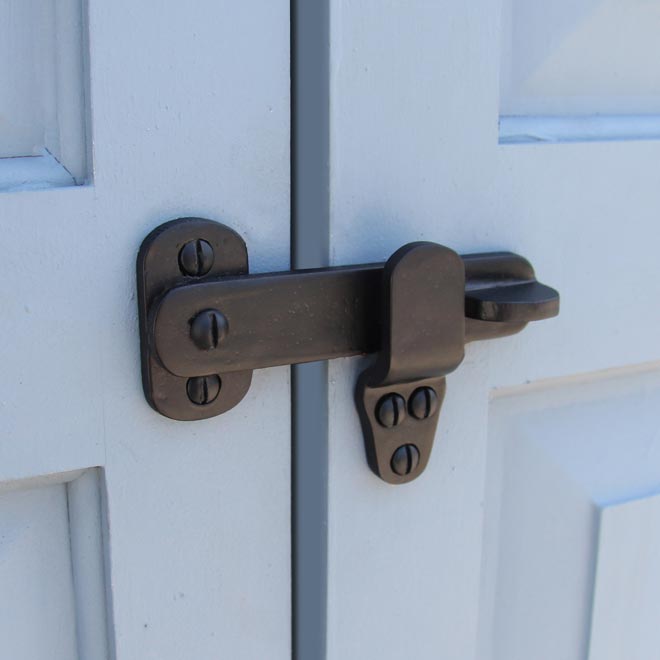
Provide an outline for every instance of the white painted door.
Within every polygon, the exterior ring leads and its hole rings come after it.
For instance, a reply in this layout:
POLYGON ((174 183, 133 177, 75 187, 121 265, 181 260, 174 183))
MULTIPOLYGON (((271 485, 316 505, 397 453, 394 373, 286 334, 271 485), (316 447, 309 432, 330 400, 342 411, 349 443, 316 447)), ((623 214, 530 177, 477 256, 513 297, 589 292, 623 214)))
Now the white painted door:
POLYGON ((290 659, 290 394, 286 367, 257 373, 246 401, 222 418, 189 424, 168 420, 149 408, 142 393, 135 288, 135 261, 142 238, 164 221, 183 216, 199 216, 227 222, 249 241, 252 271, 285 269, 289 255, 289 10, 283 0, 203 0, 195 3, 74 0, 0 0, 0 210, 3 256, 0 327, 0 656, 14 660, 290 659))
POLYGON ((354 381, 367 362, 357 358, 330 364, 329 431, 328 654, 330 660, 396 659, 507 660, 639 660, 659 657, 660 431, 658 216, 660 212, 660 113, 660 3, 655 0, 590 0, 566 2, 527 0, 425 1, 331 0, 330 115, 330 259, 334 265, 384 260, 399 246, 413 240, 434 240, 463 253, 510 249, 532 260, 540 279, 561 291, 560 317, 530 326, 517 336, 468 346, 464 363, 449 378, 433 454, 424 475, 406 486, 390 486, 373 475, 366 465, 360 427, 353 401, 354 381))

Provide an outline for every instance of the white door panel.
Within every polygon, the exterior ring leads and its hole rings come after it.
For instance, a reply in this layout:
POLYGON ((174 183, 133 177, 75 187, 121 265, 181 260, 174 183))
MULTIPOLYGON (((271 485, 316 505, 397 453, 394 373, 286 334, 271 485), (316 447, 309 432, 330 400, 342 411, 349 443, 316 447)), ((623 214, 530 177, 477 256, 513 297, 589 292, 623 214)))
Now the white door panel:
POLYGON ((25 660, 46 657, 57 657, 66 660, 81 658, 103 660, 109 657, 108 613, 102 550, 104 525, 99 470, 93 469, 30 479, 4 482, 0 488, 0 577, 5 595, 0 604, 0 625, 2 632, 3 652, 9 657, 25 660))
POLYGON ((602 510, 598 552, 593 617, 590 635, 590 660, 628 657, 637 660, 652 657, 657 651, 660 634, 658 630, 656 602, 660 578, 657 559, 659 549, 658 526, 660 519, 660 497, 655 495, 638 500, 608 507, 602 510))
MULTIPOLYGON (((482 554, 488 546, 483 526, 489 521, 485 485, 493 468, 488 454, 492 436, 490 398, 495 390, 551 379, 557 391, 576 376, 608 382, 606 370, 652 364, 658 357, 658 326, 657 215, 660 204, 660 143, 651 141, 608 141, 614 137, 602 132, 597 141, 548 144, 499 144, 502 30, 502 3, 332 1, 331 60, 331 260, 336 264, 383 260, 404 243, 415 240, 435 240, 463 253, 507 249, 530 258, 540 279, 557 288, 563 297, 559 318, 530 326, 517 336, 469 346, 464 363, 450 376, 433 453, 426 472, 408 486, 390 487, 371 474, 362 457, 362 434, 352 407, 352 387, 364 360, 344 360, 331 365, 329 494, 328 653, 331 660, 354 658, 543 658, 542 653, 514 647, 482 647, 479 618, 487 598, 481 575, 482 554)), ((552 597, 566 619, 561 629, 567 654, 551 657, 584 657, 591 624, 586 612, 594 599, 592 589, 575 610, 574 592, 579 586, 566 579, 553 586, 552 597)), ((536 534, 560 534, 580 552, 580 540, 595 524, 576 509, 564 524, 534 519, 536 534)), ((492 635, 523 629, 532 611, 507 607, 492 635)), ((512 499, 523 503, 532 485, 514 456, 504 468, 521 479, 512 499)), ((620 424, 629 426, 632 436, 643 437, 645 424, 631 412, 621 411, 620 424)), ((619 461, 607 479, 632 480, 630 463, 619 461)), ((594 552, 572 569, 588 573, 597 570, 594 552)), ((525 598, 537 591, 533 574, 518 582, 525 598)), ((660 481, 660 459, 651 456, 646 469, 660 481)), ((597 411, 584 404, 585 425, 597 423, 597 411)), ((554 411, 547 399, 538 416, 551 421, 554 411)), ((645 414, 658 425, 657 406, 649 405, 645 414)), ((542 563, 544 548, 531 547, 536 562, 542 563)), ((502 529, 507 544, 516 547, 517 539, 502 529)), ((612 92, 631 100, 624 84, 612 92)), ((540 459, 540 470, 551 471, 553 466, 540 459)), ((558 497, 571 498, 557 483, 558 497)), ((641 111, 631 102, 626 112, 641 111)), ((570 116, 577 110, 559 105, 570 116)), ((631 639, 628 628, 618 638, 631 639)), ((585 495, 584 512, 591 507, 585 495)), ((511 564, 513 574, 523 567, 511 564)))
POLYGON ((660 69, 657 63, 657 32, 660 27, 660 5, 653 0, 559 0, 549 4, 540 0, 502 0, 503 13, 501 47, 501 91, 500 108, 503 115, 579 115, 593 113, 616 115, 655 114, 660 110, 660 69))
POLYGON ((657 616, 652 599, 658 564, 655 560, 660 444, 656 407, 660 381, 657 365, 645 368, 604 372, 569 382, 565 379, 497 392, 490 408, 480 630, 480 659, 549 658, 653 658, 657 616))
MULTIPOLYGON (((246 401, 219 420, 186 424, 165 419, 149 408, 142 393, 135 291, 135 261, 140 243, 151 229, 169 219, 193 214, 226 222, 247 238, 255 271, 287 268, 289 253, 289 3, 253 0, 244 3, 204 2, 191 5, 120 2, 89 4, 88 104, 93 163, 87 186, 54 188, 26 177, 22 192, 0 192, 4 255, 0 356, 4 377, 1 387, 0 481, 31 478, 99 466, 107 496, 106 586, 110 596, 108 633, 117 658, 290 658, 290 400, 287 368, 257 373, 246 401)), ((79 640, 76 659, 91 659, 79 640)), ((31 654, 31 660, 51 660, 47 651, 31 654)), ((79 622, 75 616, 66 622, 70 632, 79 622)))

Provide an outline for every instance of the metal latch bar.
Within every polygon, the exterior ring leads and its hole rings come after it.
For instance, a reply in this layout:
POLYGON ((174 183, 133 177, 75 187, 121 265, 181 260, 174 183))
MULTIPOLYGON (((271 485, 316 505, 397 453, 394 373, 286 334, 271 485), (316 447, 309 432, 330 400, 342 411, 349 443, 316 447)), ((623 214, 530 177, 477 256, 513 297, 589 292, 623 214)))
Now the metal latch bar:
POLYGON ((254 369, 378 352, 376 366, 359 381, 357 403, 363 424, 370 465, 384 480, 399 484, 417 477, 428 460, 444 388, 444 376, 461 364, 464 343, 501 337, 521 331, 528 322, 554 317, 559 311, 559 293, 537 281, 530 262, 508 251, 460 256, 449 249, 432 243, 412 243, 398 250, 387 263, 249 275, 247 249, 240 235, 222 224, 198 218, 185 218, 166 223, 152 232, 144 241, 137 262, 144 392, 150 404, 161 414, 184 421, 215 416, 235 406, 247 394, 254 369), (411 427, 425 436, 424 443, 401 445, 397 460, 390 455, 407 413, 424 424, 411 427))

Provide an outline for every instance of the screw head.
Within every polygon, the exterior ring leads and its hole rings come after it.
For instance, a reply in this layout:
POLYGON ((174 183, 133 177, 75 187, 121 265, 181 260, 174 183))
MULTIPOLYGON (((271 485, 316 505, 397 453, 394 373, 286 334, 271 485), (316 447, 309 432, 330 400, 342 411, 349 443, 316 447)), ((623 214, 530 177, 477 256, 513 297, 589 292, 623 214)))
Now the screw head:
POLYGON ((214 261, 214 252, 212 247, 206 240, 200 239, 196 239, 190 241, 183 246, 179 253, 179 266, 181 271, 184 275, 198 277, 205 275, 210 271, 214 261))
POLYGON ((221 383, 219 376, 215 375, 210 375, 206 376, 194 377, 188 379, 186 387, 188 396, 191 402, 197 405, 206 405, 212 403, 217 397, 220 391, 221 383))
POLYGON ((201 350, 209 350, 217 348, 227 334, 228 330, 228 323, 226 318, 220 311, 213 309, 208 309, 199 313, 191 322, 190 337, 197 347, 201 350))
POLYGON ((426 419, 431 416, 437 411, 439 403, 437 394, 433 388, 429 387, 420 387, 414 391, 409 401, 409 411, 412 416, 419 420, 426 419))
POLYGON ((391 460, 391 467, 394 473, 400 476, 405 476, 415 471, 419 463, 420 457, 418 448, 414 445, 410 444, 406 444, 398 448, 394 453, 391 460))
POLYGON ((381 425, 386 428, 391 428, 403 422, 406 416, 406 405, 405 400, 401 395, 394 393, 383 396, 379 401, 376 410, 376 418, 381 425))

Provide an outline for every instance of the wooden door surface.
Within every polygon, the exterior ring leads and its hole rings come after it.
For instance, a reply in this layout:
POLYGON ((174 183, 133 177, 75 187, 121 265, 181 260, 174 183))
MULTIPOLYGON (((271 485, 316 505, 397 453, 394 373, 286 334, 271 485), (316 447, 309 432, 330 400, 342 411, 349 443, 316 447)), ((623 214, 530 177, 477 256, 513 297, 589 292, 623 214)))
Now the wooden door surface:
POLYGON ((160 223, 177 217, 200 216, 224 222, 241 232, 250 243, 252 271, 286 269, 289 259, 289 3, 269 0, 144 3, 67 0, 1 0, 0 7, 0 209, 4 263, 0 287, 0 362, 3 374, 0 397, 0 656, 17 660, 182 659, 290 659, 290 395, 287 368, 256 373, 247 401, 221 419, 188 424, 165 419, 149 408, 142 393, 135 276, 136 255, 142 239, 160 223))
POLYGON ((560 317, 530 326, 514 337, 469 345, 464 363, 450 376, 431 460, 423 476, 405 486, 389 486, 368 471, 353 398, 354 382, 366 362, 358 358, 335 361, 329 366, 328 656, 331 660, 435 658, 494 660, 634 660, 656 656, 660 469, 660 422, 658 230, 660 202, 660 142, 655 141, 660 111, 658 32, 660 4, 651 0, 543 3, 539 0, 498 1, 330 1, 330 260, 334 265, 385 260, 402 244, 415 240, 432 240, 464 253, 508 249, 531 259, 541 280, 559 289, 562 297, 560 317))
MULTIPOLYGON (((638 660, 654 657, 659 640, 657 621, 660 473, 657 228, 660 199, 660 95, 657 36, 660 8, 654 0, 456 2, 448 0, 328 0, 329 46, 316 49, 330 70, 307 75, 328 98, 328 161, 317 170, 318 199, 330 218, 314 254, 299 241, 296 265, 323 265, 325 239, 332 265, 384 261, 402 244, 421 239, 441 243, 463 253, 511 249, 532 260, 539 277, 562 292, 561 315, 513 337, 469 345, 464 363, 450 377, 431 460, 422 477, 404 486, 388 486, 369 471, 353 397, 356 377, 370 358, 339 359, 329 364, 327 408, 293 415, 299 426, 295 499, 299 658, 318 660, 456 658, 462 660, 638 660), (306 492, 323 498, 327 467, 327 573, 325 577, 324 538, 310 528, 306 492), (308 475, 302 428, 312 442, 328 432, 328 464, 318 452, 308 475), (311 613, 316 651, 304 657, 305 610, 311 613)), ((0 585, 0 640, 13 660, 64 660, 217 658, 273 660, 291 657, 291 399, 287 367, 256 371, 247 399, 221 418, 189 423, 170 421, 149 409, 141 390, 134 263, 141 240, 158 224, 177 217, 200 216, 226 223, 246 238, 253 273, 288 269, 290 225, 290 3, 261 0, 153 4, 4 0, 0 1, 0 210, 4 252, 0 324, 0 585)), ((299 371, 295 396, 302 401, 308 376, 323 394, 324 370, 299 371)), ((299 240, 316 216, 297 214, 294 235, 299 240)), ((300 195, 306 169, 299 158, 295 192, 300 195)), ((325 121, 323 101, 308 111, 325 121)))

